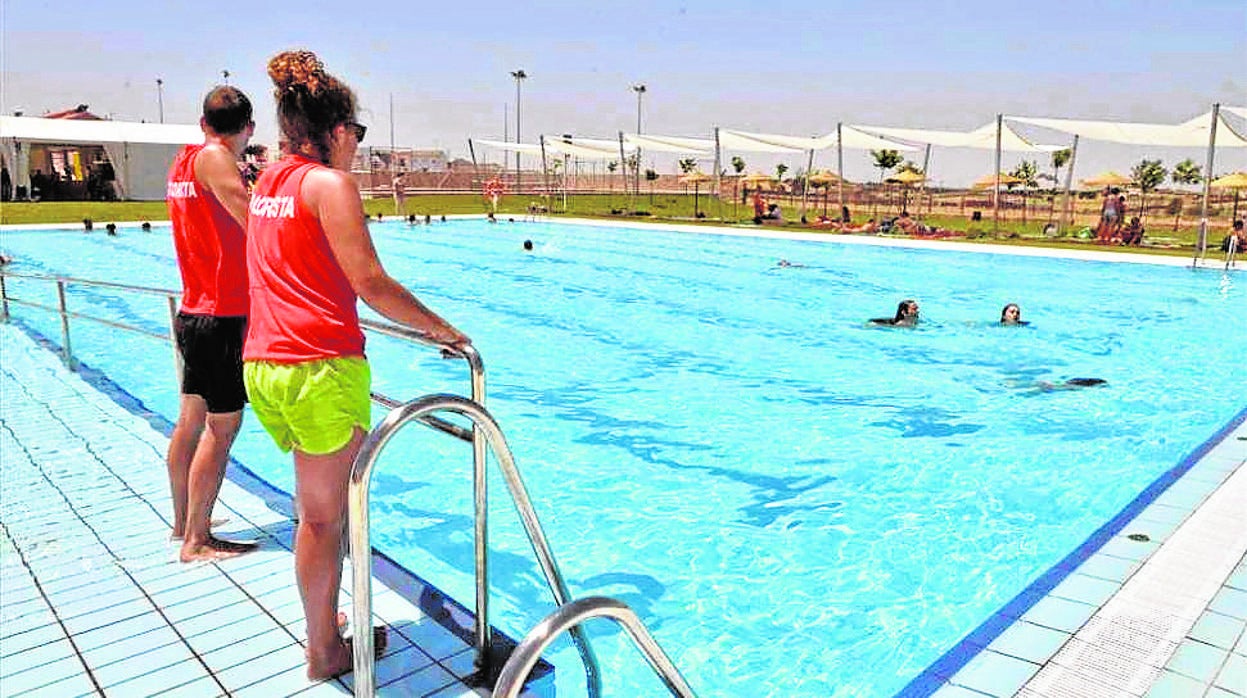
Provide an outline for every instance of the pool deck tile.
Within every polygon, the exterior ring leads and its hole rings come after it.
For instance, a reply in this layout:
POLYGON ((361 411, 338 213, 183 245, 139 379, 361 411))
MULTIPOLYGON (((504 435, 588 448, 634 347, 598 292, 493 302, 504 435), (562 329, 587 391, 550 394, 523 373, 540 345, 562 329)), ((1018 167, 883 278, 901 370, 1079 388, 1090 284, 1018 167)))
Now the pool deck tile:
POLYGON ((1247 414, 1247 409, 1180 467, 1186 469, 1099 547, 1055 568, 1060 575, 1046 594, 1021 594, 922 675, 937 677, 935 683, 918 678, 898 696, 995 695, 1062 698, 1066 696, 1231 696, 1247 698, 1247 414), (1003 665, 1001 655, 1021 664, 1003 665), (1145 540, 1131 540, 1131 534, 1147 536, 1145 540))
MULTIPOLYGON (((0 376, 0 519, 0 695, 319 696, 349 693, 352 678, 310 683, 305 676, 303 617, 293 574, 292 522, 242 485, 226 480, 214 514, 230 519, 218 530, 226 538, 258 540, 259 551, 235 559, 188 565, 177 562, 178 546, 169 540, 169 496, 163 460, 168 438, 64 367, 55 356, 11 324, 0 324, 0 349, 5 357, 0 376)), ((374 622, 388 627, 390 646, 377 664, 379 696, 472 696, 473 651, 463 626, 453 632, 428 616, 407 592, 429 589, 408 574, 399 594, 374 575, 374 622)), ((551 695, 554 677, 548 670, 525 690, 525 695, 551 695)), ((349 612, 349 562, 344 568, 343 610, 349 612)))

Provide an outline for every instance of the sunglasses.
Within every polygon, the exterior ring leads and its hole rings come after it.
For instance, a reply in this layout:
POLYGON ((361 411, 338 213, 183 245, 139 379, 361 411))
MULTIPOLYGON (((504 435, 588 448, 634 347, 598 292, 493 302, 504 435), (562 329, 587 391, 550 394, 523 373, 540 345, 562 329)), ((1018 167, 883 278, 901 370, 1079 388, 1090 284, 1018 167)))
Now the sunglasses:
POLYGON ((354 122, 346 122, 345 125, 348 128, 353 130, 357 143, 361 143, 364 141, 367 131, 367 127, 361 124, 354 122))

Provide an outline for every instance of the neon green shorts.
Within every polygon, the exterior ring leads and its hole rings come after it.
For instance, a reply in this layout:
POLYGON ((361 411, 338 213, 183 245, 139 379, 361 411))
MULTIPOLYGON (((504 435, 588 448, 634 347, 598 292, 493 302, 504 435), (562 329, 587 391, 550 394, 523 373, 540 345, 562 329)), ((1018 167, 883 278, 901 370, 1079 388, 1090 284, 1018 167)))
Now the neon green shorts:
POLYGON ((370 367, 365 359, 358 357, 338 357, 292 364, 252 361, 244 363, 244 380, 252 409, 262 425, 284 452, 294 448, 311 455, 323 455, 338 451, 348 443, 356 426, 368 431, 371 421, 370 384, 370 367))

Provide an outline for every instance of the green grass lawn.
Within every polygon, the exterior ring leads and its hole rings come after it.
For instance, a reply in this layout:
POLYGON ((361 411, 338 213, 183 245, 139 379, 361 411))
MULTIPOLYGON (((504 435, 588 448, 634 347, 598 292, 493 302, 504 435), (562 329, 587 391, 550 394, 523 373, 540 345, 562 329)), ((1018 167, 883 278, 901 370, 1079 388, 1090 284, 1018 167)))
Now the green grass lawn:
MULTIPOLYGON (((524 216, 531 201, 549 206, 553 216, 711 225, 752 225, 752 209, 749 205, 717 200, 705 194, 695 197, 691 194, 651 193, 642 189, 641 196, 633 197, 623 192, 552 197, 548 203, 538 196, 516 195, 502 197, 497 211, 500 218, 524 216)), ((960 216, 932 214, 923 218, 927 224, 967 233, 954 239, 989 244, 1138 252, 1167 255, 1186 256, 1193 254, 1197 230, 1183 226, 1176 231, 1162 222, 1153 222, 1145 239, 1154 245, 1140 248, 1105 247, 1071 236, 1052 238, 1043 235, 1046 218, 1029 221, 1001 221, 1000 230, 993 234, 990 219, 973 223, 960 216)), ((165 202, 83 202, 3 203, 0 207, 0 224, 39 224, 78 223, 89 217, 98 228, 112 221, 167 221, 165 202)), ((461 214, 486 214, 485 200, 476 194, 430 194, 407 197, 402 215, 433 216, 461 214)), ((783 207, 788 220, 781 226, 766 226, 770 230, 806 231, 799 221, 799 200, 783 207)), ((395 216, 394 202, 389 198, 365 200, 365 211, 371 215, 395 216)), ((1220 242, 1221 232, 1214 230, 1208 241, 1212 250, 1220 242)), ((811 219, 821 212, 821 206, 811 199, 809 213, 811 219)), ((879 211, 880 218, 893 215, 889 209, 879 211)))

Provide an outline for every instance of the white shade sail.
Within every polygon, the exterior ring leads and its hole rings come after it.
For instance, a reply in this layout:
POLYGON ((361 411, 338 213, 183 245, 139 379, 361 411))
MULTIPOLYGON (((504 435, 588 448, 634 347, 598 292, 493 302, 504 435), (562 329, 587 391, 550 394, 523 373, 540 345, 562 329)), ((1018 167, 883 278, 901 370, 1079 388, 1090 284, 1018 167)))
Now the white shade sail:
MULTIPOLYGON (((901 151, 914 151, 918 149, 908 145, 871 134, 850 125, 841 125, 840 130, 843 148, 854 149, 885 149, 901 151)), ((832 146, 836 143, 836 135, 834 131, 828 137, 832 139, 832 146)))
POLYGON ((773 134, 763 134, 719 129, 719 143, 723 149, 751 152, 787 153, 804 152, 810 150, 821 150, 834 144, 834 138, 825 144, 821 139, 802 137, 796 137, 773 134))
MULTIPOLYGON (((996 149, 996 124, 993 122, 968 132, 907 128, 884 127, 857 125, 852 127, 883 136, 943 147, 960 147, 991 150, 996 149)), ((1011 152, 1051 152, 1066 146, 1037 145, 1019 135, 1006 123, 1001 126, 1001 150, 1011 152)))
MULTIPOLYGON (((544 136, 544 143, 547 153, 553 152, 584 159, 617 160, 620 156, 620 142, 600 139, 565 138, 560 136, 544 136)), ((635 149, 625 145, 624 151, 628 152, 635 149)))
MULTIPOLYGON (((1006 116, 1008 120, 1056 130, 1094 140, 1137 145, 1180 147, 1207 147, 1209 143, 1210 113, 1204 117, 1195 119, 1176 125, 1164 124, 1024 117, 1006 116)), ((1216 141, 1217 147, 1247 147, 1247 142, 1225 123, 1223 118, 1219 120, 1216 141)))
POLYGON ((541 146, 537 144, 533 144, 515 143, 481 139, 470 139, 470 143, 523 154, 531 154, 540 155, 542 151, 541 146))
POLYGON ((179 145, 203 143, 204 135, 199 125, 158 124, 104 120, 56 119, 34 117, 0 116, 0 138, 21 140, 27 142, 62 143, 133 143, 179 145))
POLYGON ((708 155, 714 152, 714 140, 660 135, 645 135, 624 133, 624 143, 649 151, 666 152, 684 154, 708 155))

